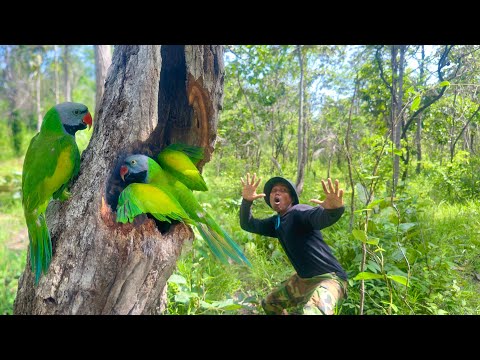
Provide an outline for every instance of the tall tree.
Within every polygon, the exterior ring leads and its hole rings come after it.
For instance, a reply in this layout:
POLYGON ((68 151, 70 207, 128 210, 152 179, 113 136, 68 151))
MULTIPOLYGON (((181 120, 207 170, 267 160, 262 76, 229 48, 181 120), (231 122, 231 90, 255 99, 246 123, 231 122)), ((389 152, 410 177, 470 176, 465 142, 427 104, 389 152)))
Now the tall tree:
POLYGON ((112 60, 111 53, 111 45, 94 45, 95 57, 96 83, 95 113, 94 119, 97 119, 98 115, 98 111, 100 107, 104 91, 104 85, 107 74, 107 71, 110 65, 112 60))
POLYGON ((54 86, 55 100, 55 104, 56 104, 60 103, 60 99, 59 80, 59 71, 58 50, 58 45, 54 45, 54 86))
POLYGON ((305 174, 305 169, 307 157, 306 150, 307 152, 307 143, 306 145, 307 138, 306 129, 304 115, 304 73, 303 60, 302 49, 301 45, 297 45, 295 50, 298 58, 299 67, 300 71, 300 76, 298 88, 299 105, 298 110, 298 132, 297 134, 298 138, 297 147, 298 145, 297 172, 296 189, 299 195, 302 193, 304 184, 305 174))
POLYGON ((72 98, 71 97, 71 87, 70 66, 70 56, 71 46, 69 45, 65 45, 64 48, 63 58, 64 74, 64 96, 65 100, 64 101, 70 102, 72 98))
POLYGON ((47 219, 53 243, 53 259, 48 273, 42 278, 37 287, 33 286, 34 278, 28 262, 20 279, 14 310, 16 314, 142 314, 162 312, 165 307, 166 283, 174 269, 183 244, 193 239, 193 231, 180 222, 160 231, 151 219, 124 225, 115 222, 115 211, 119 193, 122 189, 118 172, 121 162, 128 153, 137 152, 153 155, 170 143, 179 142, 205 147, 205 159, 198 165, 200 169, 211 157, 216 139, 218 112, 222 107, 224 74, 223 47, 214 45, 172 46, 115 46, 111 68, 106 80, 104 97, 89 145, 83 153, 79 176, 71 188, 72 197, 64 203, 52 202, 47 211, 47 219))
MULTIPOLYGON (((421 142, 422 134, 422 113, 419 113, 417 119, 416 137, 415 138, 417 152, 416 156, 417 158, 416 173, 419 174, 422 168, 422 146, 421 142)), ((421 44, 421 58, 419 68, 420 68, 419 83, 420 86, 423 87, 426 85, 425 82, 425 46, 421 44)))
POLYGON ((43 61, 43 55, 44 51, 43 46, 36 46, 33 51, 33 55, 31 63, 31 66, 35 80, 36 117, 37 119, 37 131, 40 131, 41 123, 42 125, 43 116, 41 102, 41 69, 43 61))
POLYGON ((16 155, 21 155, 22 148, 21 131, 25 124, 24 118, 27 113, 33 116, 32 111, 34 108, 34 100, 32 83, 30 78, 31 70, 31 65, 30 61, 33 47, 25 45, 8 45, 2 47, 4 66, 0 66, 1 77, 0 98, 6 100, 6 116, 12 135, 12 146, 16 155))
MULTIPOLYGON (((403 119, 404 115, 403 106, 403 83, 405 63, 405 59, 406 45, 392 45, 391 50, 391 67, 392 74, 391 97, 391 138, 395 150, 400 150, 401 146, 401 136, 404 122, 403 119), (399 59, 397 59, 398 53, 399 55, 399 59)), ((400 158, 398 153, 393 152, 393 159, 392 198, 395 196, 397 186, 399 178, 399 164, 400 158)))

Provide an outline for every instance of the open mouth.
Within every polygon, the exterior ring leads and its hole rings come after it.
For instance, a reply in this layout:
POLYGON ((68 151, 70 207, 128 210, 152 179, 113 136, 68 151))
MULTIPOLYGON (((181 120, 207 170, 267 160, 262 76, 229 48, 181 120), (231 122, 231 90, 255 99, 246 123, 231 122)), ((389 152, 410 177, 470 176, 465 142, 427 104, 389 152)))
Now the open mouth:
POLYGON ((277 205, 281 204, 280 203, 280 197, 276 196, 274 198, 274 203, 277 205))

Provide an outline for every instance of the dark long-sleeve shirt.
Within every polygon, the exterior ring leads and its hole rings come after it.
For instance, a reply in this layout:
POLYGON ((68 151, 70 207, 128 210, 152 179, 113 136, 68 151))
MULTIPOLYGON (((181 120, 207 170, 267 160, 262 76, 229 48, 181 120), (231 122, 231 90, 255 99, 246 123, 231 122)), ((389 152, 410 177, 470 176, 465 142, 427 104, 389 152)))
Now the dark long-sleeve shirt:
POLYGON ((243 199, 240 209, 240 226, 246 231, 266 236, 278 238, 290 261, 300 277, 307 278, 326 273, 335 272, 340 278, 347 280, 346 272, 332 253, 331 249, 324 241, 320 230, 333 224, 340 218, 346 207, 341 207, 337 209, 325 209, 320 206, 313 207, 305 204, 297 204, 290 208, 281 218, 278 225, 278 215, 263 219, 256 219, 252 216, 251 209, 252 203, 243 199))

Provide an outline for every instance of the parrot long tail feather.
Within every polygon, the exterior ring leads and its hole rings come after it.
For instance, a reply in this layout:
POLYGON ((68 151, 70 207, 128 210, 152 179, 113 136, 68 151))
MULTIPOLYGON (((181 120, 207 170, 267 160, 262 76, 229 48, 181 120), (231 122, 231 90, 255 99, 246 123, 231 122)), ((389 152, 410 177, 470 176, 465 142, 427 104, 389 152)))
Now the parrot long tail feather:
POLYGON ((224 264, 228 256, 229 257, 236 262, 240 264, 244 263, 251 268, 251 264, 245 256, 240 248, 235 242, 214 220, 210 215, 206 214, 205 217, 205 224, 199 224, 198 228, 202 227, 200 233, 212 250, 212 251, 224 264))
POLYGON ((223 264, 228 265, 228 259, 223 252, 221 248, 218 247, 215 241, 212 241, 211 236, 207 234, 209 232, 207 227, 205 224, 199 223, 198 222, 197 227, 198 231, 206 242, 210 249, 213 253, 223 264))
POLYGON ((38 284, 42 272, 46 274, 50 265, 52 256, 52 245, 50 236, 44 214, 41 214, 37 219, 31 218, 27 220, 27 224, 30 241, 30 260, 32 272, 35 274, 35 284, 38 284))

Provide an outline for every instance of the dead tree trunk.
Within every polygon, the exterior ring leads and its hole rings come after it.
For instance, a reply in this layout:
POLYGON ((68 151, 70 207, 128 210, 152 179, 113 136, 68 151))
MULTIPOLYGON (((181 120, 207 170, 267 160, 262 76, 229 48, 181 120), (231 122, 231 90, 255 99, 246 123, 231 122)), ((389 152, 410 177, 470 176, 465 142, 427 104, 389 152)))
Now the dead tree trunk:
POLYGON ((72 196, 67 202, 52 202, 47 211, 47 222, 53 242, 53 258, 48 272, 35 288, 29 261, 20 279, 13 311, 17 314, 143 314, 162 313, 165 307, 166 283, 173 271, 184 242, 193 240, 193 231, 181 222, 166 228, 159 229, 153 219, 147 218, 137 223, 124 225, 115 222, 115 208, 121 188, 117 173, 121 162, 128 153, 141 152, 151 156, 170 143, 177 142, 203 146, 205 150, 205 158, 201 165, 210 160, 216 137, 218 112, 222 105, 224 76, 223 47, 210 45, 182 46, 135 46, 115 46, 111 68, 105 83, 105 91, 90 143, 82 155, 80 174, 71 188, 72 196))

